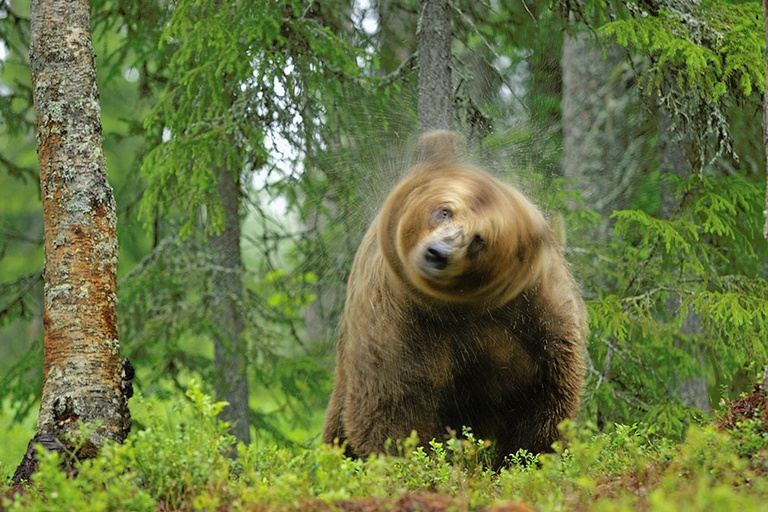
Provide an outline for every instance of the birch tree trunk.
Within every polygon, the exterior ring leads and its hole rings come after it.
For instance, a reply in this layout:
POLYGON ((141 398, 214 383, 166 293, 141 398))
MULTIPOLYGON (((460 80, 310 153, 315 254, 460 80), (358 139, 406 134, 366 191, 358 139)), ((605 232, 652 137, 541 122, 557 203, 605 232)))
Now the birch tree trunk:
POLYGON ((107 181, 105 160, 102 148, 102 129, 93 50, 90 37, 90 6, 88 1, 32 0, 31 5, 31 38, 30 59, 32 71, 37 148, 44 222, 45 254, 44 356, 42 396, 36 432, 14 476, 15 483, 30 479, 37 466, 34 445, 39 443, 51 450, 71 450, 67 435, 75 432, 81 423, 101 422, 76 454, 80 459, 94 456, 106 438, 122 443, 132 424, 126 401, 133 392, 129 382, 134 373, 129 363, 120 361, 116 311, 116 270, 118 251, 116 231, 116 207, 112 190, 107 181))
POLYGON ((448 0, 419 0, 419 20, 417 31, 418 64, 419 68, 418 101, 419 130, 420 134, 437 129, 448 130, 452 129, 453 119, 451 64, 451 39, 452 35, 450 6, 448 0))

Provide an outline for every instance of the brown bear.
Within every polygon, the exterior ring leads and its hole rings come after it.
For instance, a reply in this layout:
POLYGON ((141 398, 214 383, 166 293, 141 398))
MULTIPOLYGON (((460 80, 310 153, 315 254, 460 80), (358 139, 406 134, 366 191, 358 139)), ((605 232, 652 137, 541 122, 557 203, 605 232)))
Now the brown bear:
POLYGON ((470 427, 477 438, 494 441, 500 465, 505 455, 524 449, 534 453, 547 451, 558 436, 558 424, 576 413, 585 370, 586 311, 577 286, 542 213, 522 194, 483 171, 460 162, 454 150, 456 137, 452 132, 432 132, 421 139, 422 162, 414 166, 390 194, 364 238, 353 263, 340 327, 335 384, 325 421, 323 440, 327 443, 347 443, 348 454, 361 456, 384 451, 387 439, 403 439, 415 429, 421 441, 443 440, 448 432, 470 427))

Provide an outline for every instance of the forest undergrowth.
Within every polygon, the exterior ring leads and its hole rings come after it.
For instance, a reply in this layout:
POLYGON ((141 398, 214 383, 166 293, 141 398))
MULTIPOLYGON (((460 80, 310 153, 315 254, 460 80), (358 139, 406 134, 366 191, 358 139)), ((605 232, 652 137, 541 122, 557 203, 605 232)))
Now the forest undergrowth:
POLYGON ((538 455, 522 452, 509 456, 509 466, 497 472, 486 466, 493 448, 467 431, 442 443, 432 441, 426 451, 414 436, 395 445, 400 456, 372 456, 365 460, 347 459, 340 448, 317 445, 290 448, 271 444, 236 444, 217 415, 225 404, 212 399, 192 382, 185 396, 164 404, 156 398, 137 397, 133 403, 135 427, 124 445, 108 444, 97 458, 74 463, 55 453, 41 453, 40 468, 33 482, 20 490, 11 488, 12 467, 0 467, 3 478, 1 511, 191 511, 195 510, 374 511, 505 511, 698 510, 739 511, 759 510, 768 500, 768 403, 761 385, 730 403, 723 403, 716 420, 691 426, 681 441, 658 436, 649 425, 614 425, 599 432, 594 427, 576 422, 563 425, 563 440, 555 444, 553 453, 538 455))

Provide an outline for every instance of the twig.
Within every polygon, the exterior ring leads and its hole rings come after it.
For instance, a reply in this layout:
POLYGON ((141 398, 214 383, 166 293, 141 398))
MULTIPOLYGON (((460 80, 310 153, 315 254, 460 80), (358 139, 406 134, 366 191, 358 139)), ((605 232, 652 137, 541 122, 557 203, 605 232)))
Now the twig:
POLYGON ((11 308, 23 300, 25 296, 39 280, 42 280, 43 270, 36 271, 37 272, 23 276, 7 287, 17 286, 18 284, 19 288, 16 294, 0 311, 0 319, 7 314, 11 308))
POLYGON ((394 71, 383 77, 381 79, 375 86, 376 89, 382 89, 387 87, 400 78, 407 70, 411 70, 415 67, 417 59, 417 52, 413 52, 409 57, 404 60, 394 71))

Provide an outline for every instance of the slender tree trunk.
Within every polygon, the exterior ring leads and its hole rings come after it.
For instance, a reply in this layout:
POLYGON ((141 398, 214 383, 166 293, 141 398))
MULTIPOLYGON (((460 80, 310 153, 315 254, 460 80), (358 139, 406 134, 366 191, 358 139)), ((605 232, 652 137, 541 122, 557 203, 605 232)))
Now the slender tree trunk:
POLYGON ((31 4, 31 59, 38 158, 44 221, 45 255, 44 356, 42 397, 36 433, 14 477, 14 482, 28 480, 36 468, 34 444, 40 443, 48 449, 69 450, 67 435, 75 432, 81 423, 101 422, 77 454, 81 459, 93 456, 107 438, 121 443, 129 432, 131 422, 127 402, 131 392, 132 368, 119 359, 116 308, 116 267, 117 263, 116 208, 112 190, 107 181, 105 161, 102 147, 101 120, 93 50, 90 41, 90 3, 85 1, 33 0, 31 4))
MULTIPOLYGON (((636 135, 632 111, 635 106, 620 75, 625 57, 620 48, 614 45, 602 49, 593 45, 587 32, 564 36, 561 64, 562 74, 562 116, 563 156, 561 164, 564 177, 571 179, 579 190, 585 205, 599 213, 603 221, 589 238, 594 242, 606 242, 611 239, 613 230, 610 218, 613 211, 626 208, 633 179, 638 173, 638 150, 643 138, 636 135)), ((615 370, 614 345, 609 343, 601 371, 604 379, 610 381, 615 370)), ((602 427, 604 418, 602 410, 597 410, 597 424, 602 427)))
POLYGON ((224 226, 220 234, 211 238, 211 246, 215 259, 215 264, 211 278, 211 290, 215 328, 214 340, 217 396, 230 403, 222 412, 221 417, 232 425, 230 430, 237 440, 246 443, 250 443, 250 412, 248 398, 247 367, 247 344, 243 336, 245 326, 241 252, 240 247, 239 180, 222 164, 218 178, 218 189, 223 205, 225 215, 224 226))
MULTIPOLYGON (((661 217, 671 221, 674 217, 679 201, 670 188, 669 181, 663 178, 672 175, 683 178, 689 175, 691 167, 683 149, 685 143, 680 136, 671 131, 669 116, 660 108, 659 134, 660 172, 662 177, 661 188, 661 217)), ((680 339, 675 342, 684 345, 688 352, 692 352, 694 359, 701 370, 698 375, 681 381, 672 390, 681 400, 686 405, 695 407, 704 412, 709 412, 709 398, 704 355, 696 346, 694 338, 702 333, 702 316, 690 310, 682 322, 680 328, 680 339)), ((665 307, 670 318, 677 318, 680 314, 681 296, 675 295, 668 300, 665 307)))
POLYGON ((451 39, 452 35, 450 6, 448 0, 419 0, 419 22, 417 27, 419 76, 418 99, 419 133, 424 133, 436 129, 451 130, 453 123, 451 63, 451 39))
POLYGON ((586 33, 564 36, 562 62, 562 83, 563 89, 562 108, 563 151, 562 168, 564 176, 571 179, 579 189, 586 205, 600 213, 603 220, 602 227, 594 235, 595 241, 605 241, 611 237, 612 231, 609 219, 614 210, 625 208, 633 179, 637 177, 637 146, 643 138, 635 136, 631 111, 635 108, 618 71, 624 62, 624 55, 619 47, 610 45, 605 48, 595 47, 586 33))

